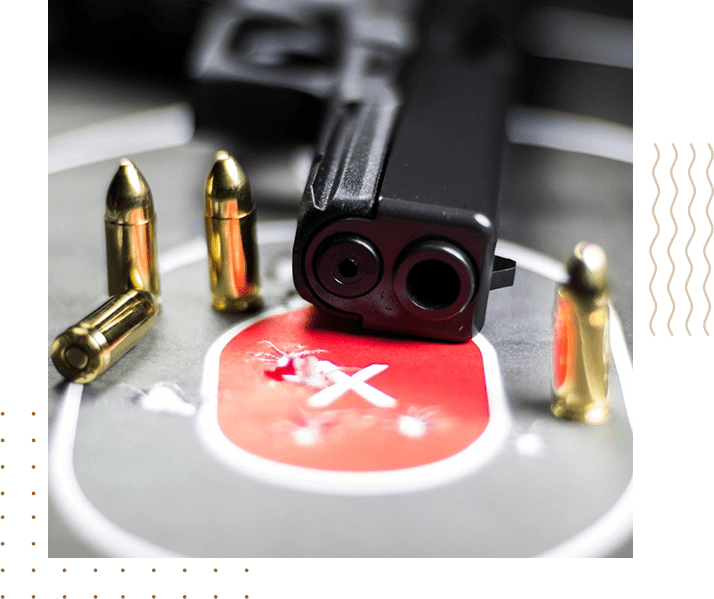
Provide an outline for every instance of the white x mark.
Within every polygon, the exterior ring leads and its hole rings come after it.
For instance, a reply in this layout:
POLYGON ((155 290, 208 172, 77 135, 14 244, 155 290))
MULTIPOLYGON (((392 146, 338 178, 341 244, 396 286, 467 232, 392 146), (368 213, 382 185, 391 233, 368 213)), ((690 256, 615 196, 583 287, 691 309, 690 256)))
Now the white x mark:
POLYGON ((323 372, 334 384, 318 392, 307 400, 308 404, 313 407, 323 407, 330 404, 347 391, 352 390, 369 402, 377 407, 386 408, 396 407, 397 401, 387 394, 365 383, 365 381, 387 369, 388 365, 384 364, 374 364, 360 370, 351 376, 343 372, 335 365, 327 361, 320 361, 320 367, 324 368, 323 372))

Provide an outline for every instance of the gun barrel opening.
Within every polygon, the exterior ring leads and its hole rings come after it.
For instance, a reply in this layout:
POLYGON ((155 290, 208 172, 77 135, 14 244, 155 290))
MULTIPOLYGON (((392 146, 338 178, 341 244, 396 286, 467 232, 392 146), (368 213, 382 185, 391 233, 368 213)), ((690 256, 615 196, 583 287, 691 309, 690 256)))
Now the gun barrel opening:
POLYGON ((458 299, 461 286, 461 281, 455 269, 441 260, 429 259, 419 263, 412 267, 407 276, 406 283, 406 290, 413 303, 426 310, 442 310, 450 306, 458 299))
POLYGON ((359 271, 359 266, 355 260, 349 258, 341 261, 337 267, 339 275, 346 280, 352 279, 358 275, 359 271))
POLYGON ((440 320, 449 318, 459 313, 469 304, 476 290, 477 280, 472 263, 462 250, 447 242, 439 240, 429 240, 420 242, 406 249, 403 254, 395 271, 394 282, 394 290, 402 305, 413 315, 432 320, 440 320))

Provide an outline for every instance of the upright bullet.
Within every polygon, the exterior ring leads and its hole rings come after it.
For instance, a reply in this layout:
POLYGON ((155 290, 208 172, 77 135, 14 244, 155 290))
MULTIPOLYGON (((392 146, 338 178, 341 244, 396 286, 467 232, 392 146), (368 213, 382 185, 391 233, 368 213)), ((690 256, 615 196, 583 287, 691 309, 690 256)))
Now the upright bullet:
POLYGON ((577 245, 566 266, 569 280, 558 289, 553 342, 553 383, 555 396, 551 405, 552 412, 558 417, 588 423, 599 423, 605 421, 610 414, 609 395, 609 376, 610 354, 608 330, 609 320, 609 277, 606 256, 599 246, 583 242, 577 245))
POLYGON ((255 230, 255 210, 252 202, 250 185, 245 174, 235 159, 225 152, 221 151, 215 155, 215 162, 207 178, 205 186, 205 220, 208 251, 210 284, 213 308, 222 312, 240 312, 260 305, 261 299, 255 230))
POLYGON ((129 350, 145 335, 157 316, 159 309, 157 297, 147 291, 132 289, 122 294, 114 296, 80 322, 66 330, 55 339, 51 349, 51 357, 56 368, 66 379, 80 383, 88 383, 94 380, 129 350))
POLYGON ((151 192, 147 183, 142 174, 131 161, 123 158, 107 192, 105 222, 109 296, 113 296, 124 293, 130 289, 144 289, 155 295, 158 303, 160 294, 156 232, 156 219, 151 192))

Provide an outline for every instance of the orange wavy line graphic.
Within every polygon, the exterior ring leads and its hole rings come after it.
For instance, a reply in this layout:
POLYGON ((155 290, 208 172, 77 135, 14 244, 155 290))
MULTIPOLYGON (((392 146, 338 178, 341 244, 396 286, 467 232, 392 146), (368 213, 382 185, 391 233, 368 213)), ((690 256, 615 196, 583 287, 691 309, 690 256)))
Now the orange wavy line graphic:
POLYGON ((696 233, 696 226, 691 214, 691 208, 695 198, 696 192, 696 188, 693 180, 691 176, 691 170, 696 158, 696 153, 693 144, 689 143, 691 150, 692 148, 693 157, 688 170, 688 176, 693 189, 692 197, 688 206, 688 215, 693 228, 692 233, 685 247, 685 255, 690 266, 690 271, 685 283, 685 292, 690 304, 690 309, 685 322, 685 328, 689 336, 691 335, 688 325, 693 309, 693 303, 688 290, 688 285, 693 273, 693 264, 689 256, 688 251, 690 245, 696 233))
POLYGON ((673 174, 673 170, 678 158, 678 153, 675 144, 672 143, 675 157, 670 172, 670 176, 673 182, 675 189, 675 194, 670 207, 670 215, 674 224, 675 229, 671 240, 667 248, 667 254, 672 267, 672 271, 667 284, 667 291, 672 303, 672 310, 666 326, 673 337, 673 335, 670 324, 675 312, 675 303, 670 288, 671 282, 674 276, 675 270, 675 265, 672 259, 670 250, 678 231, 676 220, 674 216, 673 210, 678 194, 678 189, 673 174))
POLYGON ((711 303, 706 290, 707 281, 711 272, 711 265, 707 257, 707 246, 714 233, 714 225, 710 216, 709 210, 712 199, 714 196, 714 186, 709 175, 709 170, 711 165, 714 160, 714 151, 712 148, 711 144, 707 144, 710 150, 711 157, 706 170, 706 176, 711 189, 710 197, 706 207, 706 213, 710 226, 710 233, 704 245, 704 257, 707 263, 708 268, 703 287, 708 306, 708 310, 704 319, 704 330, 707 336, 710 336, 706 325, 711 309, 711 303))
POLYGON ((653 204, 652 213, 657 229, 649 249, 649 253, 654 266, 654 271, 650 282, 649 289, 654 304, 654 308, 649 325, 653 336, 655 336, 655 332, 653 328, 653 323, 657 310, 657 303, 652 288, 653 282, 657 273, 657 265, 652 251, 656 241, 660 232, 660 227, 655 213, 655 209, 660 195, 660 188, 655 175, 655 170, 660 158, 660 153, 656 142, 654 145, 657 155, 652 171, 652 175, 657 189, 657 194, 653 204))

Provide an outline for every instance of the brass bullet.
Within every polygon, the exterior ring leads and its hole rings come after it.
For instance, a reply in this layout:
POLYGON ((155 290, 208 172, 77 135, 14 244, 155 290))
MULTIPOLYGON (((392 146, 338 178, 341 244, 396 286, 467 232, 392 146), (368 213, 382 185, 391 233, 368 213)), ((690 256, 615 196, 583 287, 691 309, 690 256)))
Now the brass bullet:
POLYGON ((68 380, 80 383, 89 383, 100 375, 138 342, 146 333, 156 318, 159 308, 157 298, 147 291, 132 289, 122 294, 114 296, 78 323, 65 331, 54 340, 51 349, 52 361, 59 372, 68 380))
POLYGON ((156 234, 156 219, 151 192, 146 181, 141 173, 132 162, 125 158, 121 160, 119 168, 110 185, 106 200, 105 224, 109 295, 113 296, 124 293, 130 289, 144 289, 155 295, 156 302, 160 303, 160 291, 156 234))
POLYGON ((609 376, 610 354, 608 329, 609 323, 609 275, 605 253, 599 246, 583 242, 577 245, 566 266, 569 280, 558 288, 553 343, 553 384, 555 396, 550 408, 556 416, 566 419, 594 424, 605 421, 610 414, 609 393, 609 376))
POLYGON ((224 151, 219 151, 205 184, 205 207, 204 211, 208 252, 210 284, 213 308, 222 312, 240 312, 261 305, 261 294, 255 233, 255 210, 252 202, 250 185, 245 174, 236 160, 224 151))

